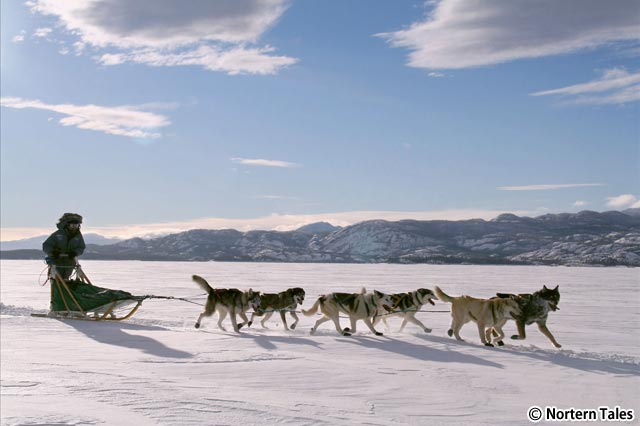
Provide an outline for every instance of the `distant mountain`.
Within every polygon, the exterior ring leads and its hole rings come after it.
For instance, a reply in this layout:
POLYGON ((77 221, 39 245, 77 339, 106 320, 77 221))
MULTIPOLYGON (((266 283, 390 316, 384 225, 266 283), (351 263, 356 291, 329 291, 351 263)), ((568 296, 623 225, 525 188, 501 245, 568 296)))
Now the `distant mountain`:
MULTIPOLYGON (((578 213, 549 214, 533 218, 504 214, 489 221, 478 219, 459 221, 425 221, 405 220, 394 222, 374 220, 332 230, 325 226, 316 224, 290 232, 260 231, 241 232, 233 230, 194 230, 147 240, 136 238, 105 246, 89 245, 82 259, 124 260, 203 261, 331 262, 372 263, 513 264, 640 266, 640 215, 630 214, 615 211, 605 212, 582 211, 578 213)), ((32 258, 36 252, 3 251, 2 258, 32 258)))
POLYGON ((325 222, 318 222, 303 226, 297 229, 298 232, 302 232, 314 234, 329 232, 333 232, 342 228, 334 226, 329 223, 325 222))
MULTIPOLYGON (((27 250, 31 249, 36 250, 41 250, 42 244, 48 237, 48 235, 43 235, 26 239, 12 241, 0 242, 0 246, 2 251, 15 250, 27 250)), ((94 233, 82 234, 86 244, 105 245, 116 243, 123 240, 116 238, 108 238, 94 233)))

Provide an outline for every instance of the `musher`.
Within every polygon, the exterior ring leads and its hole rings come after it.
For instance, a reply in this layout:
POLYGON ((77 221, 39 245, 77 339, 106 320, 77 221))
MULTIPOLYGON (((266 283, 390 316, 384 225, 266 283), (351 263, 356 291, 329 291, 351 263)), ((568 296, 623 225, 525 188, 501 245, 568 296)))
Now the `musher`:
POLYGON ((85 243, 80 228, 82 221, 82 216, 75 213, 64 213, 57 225, 58 230, 51 234, 43 244, 42 248, 47 255, 46 260, 47 264, 55 266, 56 270, 63 279, 67 280, 72 275, 77 263, 77 256, 81 255, 85 248, 85 243))

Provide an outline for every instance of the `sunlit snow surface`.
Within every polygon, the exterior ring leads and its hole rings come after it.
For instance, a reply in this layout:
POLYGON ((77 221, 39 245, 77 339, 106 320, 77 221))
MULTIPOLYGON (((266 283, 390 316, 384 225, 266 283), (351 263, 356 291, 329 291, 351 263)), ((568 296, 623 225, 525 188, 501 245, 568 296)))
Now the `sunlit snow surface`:
MULTIPOLYGON (((339 337, 331 323, 324 323, 314 337, 308 334, 317 317, 302 317, 297 330, 286 333, 275 315, 264 330, 258 323, 238 334, 217 330, 216 317, 204 319, 202 329, 192 327, 202 307, 178 301, 147 300, 132 319, 119 323, 60 320, 30 317, 31 312, 47 312, 49 288, 38 285, 44 278, 43 263, 35 261, 1 261, 1 425, 350 425, 426 425, 449 424, 502 425, 529 424, 525 413, 531 405, 588 408, 604 405, 640 410, 640 269, 486 266, 285 264, 239 263, 83 262, 84 270, 96 285, 143 294, 188 297, 203 304, 202 292, 191 280, 192 273, 204 276, 213 286, 249 288, 273 293, 300 285, 307 290, 306 308, 310 307, 318 295, 334 291, 358 292, 361 287, 394 293, 438 285, 450 295, 492 296, 497 292, 534 292, 544 285, 561 287, 560 310, 551 314, 547 325, 564 348, 557 350, 531 325, 525 341, 509 341, 502 349, 481 346, 474 323, 465 325, 461 333, 467 342, 459 343, 445 335, 451 318, 447 312, 420 312, 417 317, 434 330, 430 335, 410 324, 399 334, 400 319, 390 319, 391 328, 377 338, 360 322, 355 337, 339 337)), ((424 310, 448 310, 449 305, 438 302, 424 310)), ((516 332, 511 321, 504 329, 508 336, 516 332)))

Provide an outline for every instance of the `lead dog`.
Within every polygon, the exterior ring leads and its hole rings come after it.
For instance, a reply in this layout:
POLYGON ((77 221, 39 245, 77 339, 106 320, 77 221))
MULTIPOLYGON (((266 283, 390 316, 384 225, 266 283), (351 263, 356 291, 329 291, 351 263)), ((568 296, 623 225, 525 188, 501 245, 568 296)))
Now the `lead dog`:
POLYGON ((379 337, 383 333, 376 331, 371 321, 377 315, 378 309, 386 306, 387 311, 391 310, 392 302, 389 296, 376 290, 368 295, 363 287, 361 294, 353 293, 333 293, 321 296, 309 310, 301 310, 305 316, 310 316, 315 314, 319 308, 324 316, 317 321, 311 330, 311 334, 314 334, 319 325, 330 320, 334 322, 337 332, 344 336, 349 336, 356 332, 356 322, 361 319, 373 333, 379 337), (339 322, 339 313, 343 313, 349 316, 351 328, 342 329, 339 322))
POLYGON ((238 289, 213 289, 204 278, 194 274, 191 279, 209 294, 205 305, 205 309, 198 318, 195 324, 195 328, 200 328, 202 317, 214 315, 212 314, 218 311, 219 317, 217 325, 221 330, 225 331, 227 330, 221 325, 227 314, 230 314, 230 318, 234 331, 238 332, 241 327, 249 321, 245 313, 250 307, 255 310, 259 308, 260 304, 260 293, 250 289, 244 292, 238 289), (236 315, 240 315, 244 322, 240 324, 237 323, 236 315))
POLYGON ((402 332, 407 323, 411 322, 417 325, 429 334, 432 330, 428 328, 421 322, 415 316, 424 304, 429 303, 435 305, 432 299, 437 298, 431 289, 421 288, 417 290, 405 293, 389 294, 393 303, 391 312, 387 313, 384 308, 379 309, 377 313, 378 315, 373 322, 374 327, 381 318, 387 328, 387 316, 399 316, 404 318, 399 331, 402 332))
POLYGON ((272 316, 275 311, 279 311, 285 330, 289 330, 286 320, 285 314, 287 310, 294 319, 294 323, 289 327, 294 330, 299 320, 295 311, 299 305, 303 304, 305 296, 305 290, 299 287, 295 288, 290 288, 282 292, 275 294, 264 293, 260 297, 260 307, 254 311, 248 324, 248 327, 252 325, 255 316, 265 316, 261 321, 262 328, 266 328, 264 323, 272 316))
POLYGON ((549 311, 554 311, 559 310, 558 305, 560 298, 559 285, 552 289, 548 289, 545 284, 542 289, 531 294, 518 294, 518 295, 502 293, 496 293, 499 298, 514 298, 520 307, 521 313, 515 318, 518 331, 518 335, 513 335, 511 339, 522 340, 526 339, 525 325, 530 325, 536 323, 541 333, 547 337, 553 345, 557 348, 561 347, 547 327, 546 323, 549 311))
POLYGON ((464 295, 459 297, 453 297, 445 294, 437 285, 434 290, 437 297, 444 302, 452 303, 451 311, 452 319, 451 327, 448 331, 449 336, 455 335, 456 340, 464 340, 460 337, 459 332, 463 325, 470 321, 476 322, 480 338, 483 344, 487 346, 494 346, 490 341, 492 328, 499 334, 493 341, 501 345, 504 334, 502 327, 508 319, 514 319, 521 312, 518 304, 514 299, 508 298, 479 299, 464 295))

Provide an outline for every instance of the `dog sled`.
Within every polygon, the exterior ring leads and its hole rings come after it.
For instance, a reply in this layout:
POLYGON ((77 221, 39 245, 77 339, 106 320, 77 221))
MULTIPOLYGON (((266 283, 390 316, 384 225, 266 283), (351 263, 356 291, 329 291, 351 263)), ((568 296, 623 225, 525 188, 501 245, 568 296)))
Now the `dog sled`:
POLYGON ((122 290, 114 290, 100 287, 93 285, 78 263, 69 279, 64 279, 54 265, 50 265, 48 279, 50 283, 50 311, 46 314, 34 313, 30 315, 37 317, 44 317, 62 319, 74 319, 98 321, 120 321, 125 320, 133 316, 139 308, 144 300, 151 299, 172 299, 181 300, 193 303, 185 299, 168 296, 155 296, 151 295, 137 296, 122 290))

